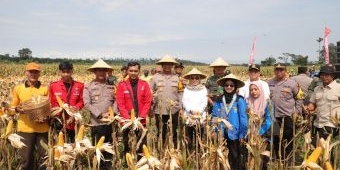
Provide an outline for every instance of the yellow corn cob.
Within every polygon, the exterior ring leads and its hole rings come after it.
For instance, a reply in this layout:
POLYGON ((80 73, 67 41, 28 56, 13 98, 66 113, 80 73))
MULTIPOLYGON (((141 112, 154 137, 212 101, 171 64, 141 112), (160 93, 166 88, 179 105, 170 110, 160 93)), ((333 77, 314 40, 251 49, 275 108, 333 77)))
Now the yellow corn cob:
POLYGON ((59 158, 61 155, 60 151, 58 149, 54 149, 54 158, 59 158))
POLYGON ((64 136, 62 131, 60 131, 58 135, 58 146, 64 147, 62 146, 64 146, 64 136))
POLYGON ((64 103, 61 99, 59 95, 56 95, 56 99, 59 105, 59 107, 63 107, 64 103))
POLYGON ((132 168, 134 164, 133 163, 133 159, 131 154, 130 153, 126 153, 126 162, 128 166, 132 169, 132 168))
POLYGON ((131 111, 130 118, 132 121, 136 119, 135 114, 135 112, 133 108, 131 111))
POLYGON ((84 127, 85 129, 84 125, 81 125, 78 131, 77 138, 76 136, 76 141, 81 141, 83 139, 84 135, 84 127))
POLYGON ((13 126, 13 120, 9 120, 8 123, 7 128, 6 126, 5 137, 6 137, 13 132, 13 128, 14 124, 13 126))
POLYGON ((112 108, 111 105, 108 109, 109 113, 109 118, 112 119, 114 118, 114 113, 112 108))
POLYGON ((327 170, 333 170, 333 168, 329 161, 327 161, 324 165, 324 169, 327 170))
POLYGON ((143 145, 143 151, 144 155, 148 160, 151 156, 148 149, 146 145, 143 145))
POLYGON ((105 136, 102 136, 98 142, 97 141, 96 149, 98 149, 103 145, 105 138, 105 136))
POLYGON ((322 147, 318 146, 320 147, 315 148, 315 149, 310 155, 306 161, 307 162, 312 162, 316 163, 318 159, 322 152, 322 147))

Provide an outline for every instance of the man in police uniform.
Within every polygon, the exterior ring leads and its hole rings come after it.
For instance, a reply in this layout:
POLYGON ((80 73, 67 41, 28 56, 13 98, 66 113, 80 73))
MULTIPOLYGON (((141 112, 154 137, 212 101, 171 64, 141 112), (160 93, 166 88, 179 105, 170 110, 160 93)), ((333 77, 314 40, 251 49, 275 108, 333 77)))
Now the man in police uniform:
POLYGON ((274 72, 275 77, 269 80, 268 83, 270 90, 270 97, 273 103, 274 107, 274 114, 277 122, 279 126, 283 127, 283 133, 281 141, 282 141, 281 146, 280 145, 280 140, 278 137, 274 138, 274 145, 277 157, 281 158, 281 160, 285 160, 292 151, 292 141, 294 136, 293 131, 294 121, 293 123, 292 114, 295 113, 302 113, 302 105, 303 101, 302 98, 298 98, 298 94, 299 90, 298 84, 293 80, 286 76, 286 66, 280 63, 275 64, 274 72), (281 148, 281 155, 278 155, 279 147, 281 148), (285 147, 283 146, 288 145, 285 147))
POLYGON ((246 83, 244 84, 246 85, 239 89, 239 94, 245 98, 246 100, 249 96, 249 88, 250 82, 256 81, 260 82, 263 88, 264 92, 265 99, 269 99, 270 94, 270 90, 269 89, 268 83, 260 79, 260 66, 256 64, 253 64, 249 66, 248 71, 249 79, 243 82, 246 83))
MULTIPOLYGON (((101 121, 109 116, 109 107, 113 108, 114 100, 114 89, 113 85, 106 84, 106 76, 108 71, 113 69, 110 66, 101 59, 100 59, 88 69, 88 71, 93 72, 95 76, 95 79, 85 85, 83 93, 83 98, 85 107, 90 111, 90 121, 92 126, 91 131, 92 144, 95 145, 102 136, 106 137, 105 138, 104 142, 108 142, 112 143, 112 126, 105 124, 108 122, 101 121)), ((111 162, 104 162, 100 163, 102 169, 108 169, 106 170, 112 169, 111 162)), ((108 153, 104 153, 105 160, 109 160, 112 159, 112 155, 108 153)))
POLYGON ((217 80, 222 77, 225 76, 225 71, 228 66, 230 65, 221 58, 218 58, 212 63, 208 66, 213 68, 214 75, 213 75, 207 79, 207 81, 205 85, 208 90, 208 96, 209 112, 210 114, 212 109, 214 101, 220 96, 223 94, 223 87, 222 87, 217 84, 217 80))
POLYGON ((162 133, 162 137, 163 143, 166 139, 167 131, 167 125, 170 118, 170 113, 172 117, 172 130, 173 134, 172 139, 175 147, 176 147, 177 137, 177 132, 176 132, 178 124, 178 120, 179 112, 181 104, 180 97, 182 89, 179 88, 179 78, 177 74, 172 73, 172 68, 177 63, 170 55, 165 55, 161 60, 156 63, 162 66, 163 72, 161 73, 155 74, 153 78, 150 83, 150 87, 153 93, 154 99, 154 110, 153 110, 156 115, 156 125, 158 129, 158 134, 162 133), (159 126, 162 121, 162 127, 159 126))
POLYGON ((315 128, 315 136, 318 132, 320 138, 326 139, 330 134, 336 135, 338 132, 339 125, 335 124, 331 119, 331 112, 334 112, 336 108, 339 109, 340 103, 340 84, 335 82, 335 69, 331 66, 327 65, 322 67, 321 67, 319 76, 322 82, 322 84, 316 87, 313 94, 311 95, 310 102, 307 107, 307 111, 311 112, 312 111, 316 110, 316 118, 314 121, 313 125, 315 128))

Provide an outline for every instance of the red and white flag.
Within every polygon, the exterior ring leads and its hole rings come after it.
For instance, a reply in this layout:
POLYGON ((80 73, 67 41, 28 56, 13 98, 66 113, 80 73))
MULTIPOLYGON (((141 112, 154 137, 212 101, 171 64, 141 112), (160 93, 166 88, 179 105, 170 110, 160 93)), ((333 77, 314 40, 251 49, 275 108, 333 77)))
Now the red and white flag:
POLYGON ((324 58, 325 56, 325 64, 328 65, 329 63, 329 56, 328 41, 328 35, 330 34, 331 30, 327 27, 325 27, 324 34, 324 42, 325 54, 324 58))
POLYGON ((252 65, 254 61, 254 57, 256 46, 256 35, 253 40, 252 50, 249 58, 249 65, 252 65))

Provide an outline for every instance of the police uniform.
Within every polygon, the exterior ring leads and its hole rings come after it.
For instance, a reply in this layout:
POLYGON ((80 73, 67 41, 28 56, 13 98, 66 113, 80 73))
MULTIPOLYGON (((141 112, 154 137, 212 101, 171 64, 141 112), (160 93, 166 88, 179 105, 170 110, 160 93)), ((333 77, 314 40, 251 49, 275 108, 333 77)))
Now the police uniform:
MULTIPOLYGON (((287 143, 290 142, 286 147, 282 147, 286 144, 279 145, 280 141, 279 136, 274 136, 274 145, 276 153, 276 156, 278 156, 279 147, 281 147, 281 157, 285 159, 291 153, 292 149, 292 144, 291 140, 292 140, 294 136, 293 129, 294 123, 292 119, 292 115, 294 112, 301 113, 302 111, 302 105, 303 101, 302 98, 296 98, 299 91, 298 84, 293 80, 286 76, 283 80, 277 80, 277 78, 273 78, 268 81, 268 83, 270 90, 270 94, 272 102, 274 105, 274 114, 276 119, 279 126, 283 126, 283 130, 282 141, 287 143)), ((274 69, 286 69, 285 65, 280 64, 276 64, 274 69)))

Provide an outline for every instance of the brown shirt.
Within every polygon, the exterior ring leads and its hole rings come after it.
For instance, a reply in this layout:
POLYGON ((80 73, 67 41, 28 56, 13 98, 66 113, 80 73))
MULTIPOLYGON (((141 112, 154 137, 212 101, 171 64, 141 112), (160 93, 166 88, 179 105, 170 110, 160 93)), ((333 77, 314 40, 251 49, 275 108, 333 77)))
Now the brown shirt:
POLYGON ((162 115, 169 115, 170 112, 175 113, 179 111, 180 107, 180 93, 178 87, 179 81, 179 77, 175 74, 168 75, 160 74, 155 74, 153 78, 150 83, 150 87, 153 93, 154 99, 154 106, 155 104, 154 111, 157 115, 158 114, 162 113, 162 115), (172 107, 170 101, 171 101, 175 102, 172 107))
POLYGON ((83 93, 83 98, 85 107, 89 110, 91 114, 90 113, 91 124, 96 125, 103 123, 97 117, 103 113, 109 112, 108 111, 108 109, 110 105, 113 109, 114 97, 114 89, 113 85, 109 85, 104 83, 99 83, 95 81, 93 81, 85 85, 83 93))
POLYGON ((331 109, 335 107, 340 105, 340 84, 336 83, 336 81, 334 81, 329 84, 330 85, 324 86, 322 84, 316 87, 313 94, 311 95, 310 102, 316 104, 316 110, 317 116, 314 122, 314 126, 319 127, 317 128, 322 128, 325 126, 332 127, 336 127, 334 123, 331 120, 331 109))

